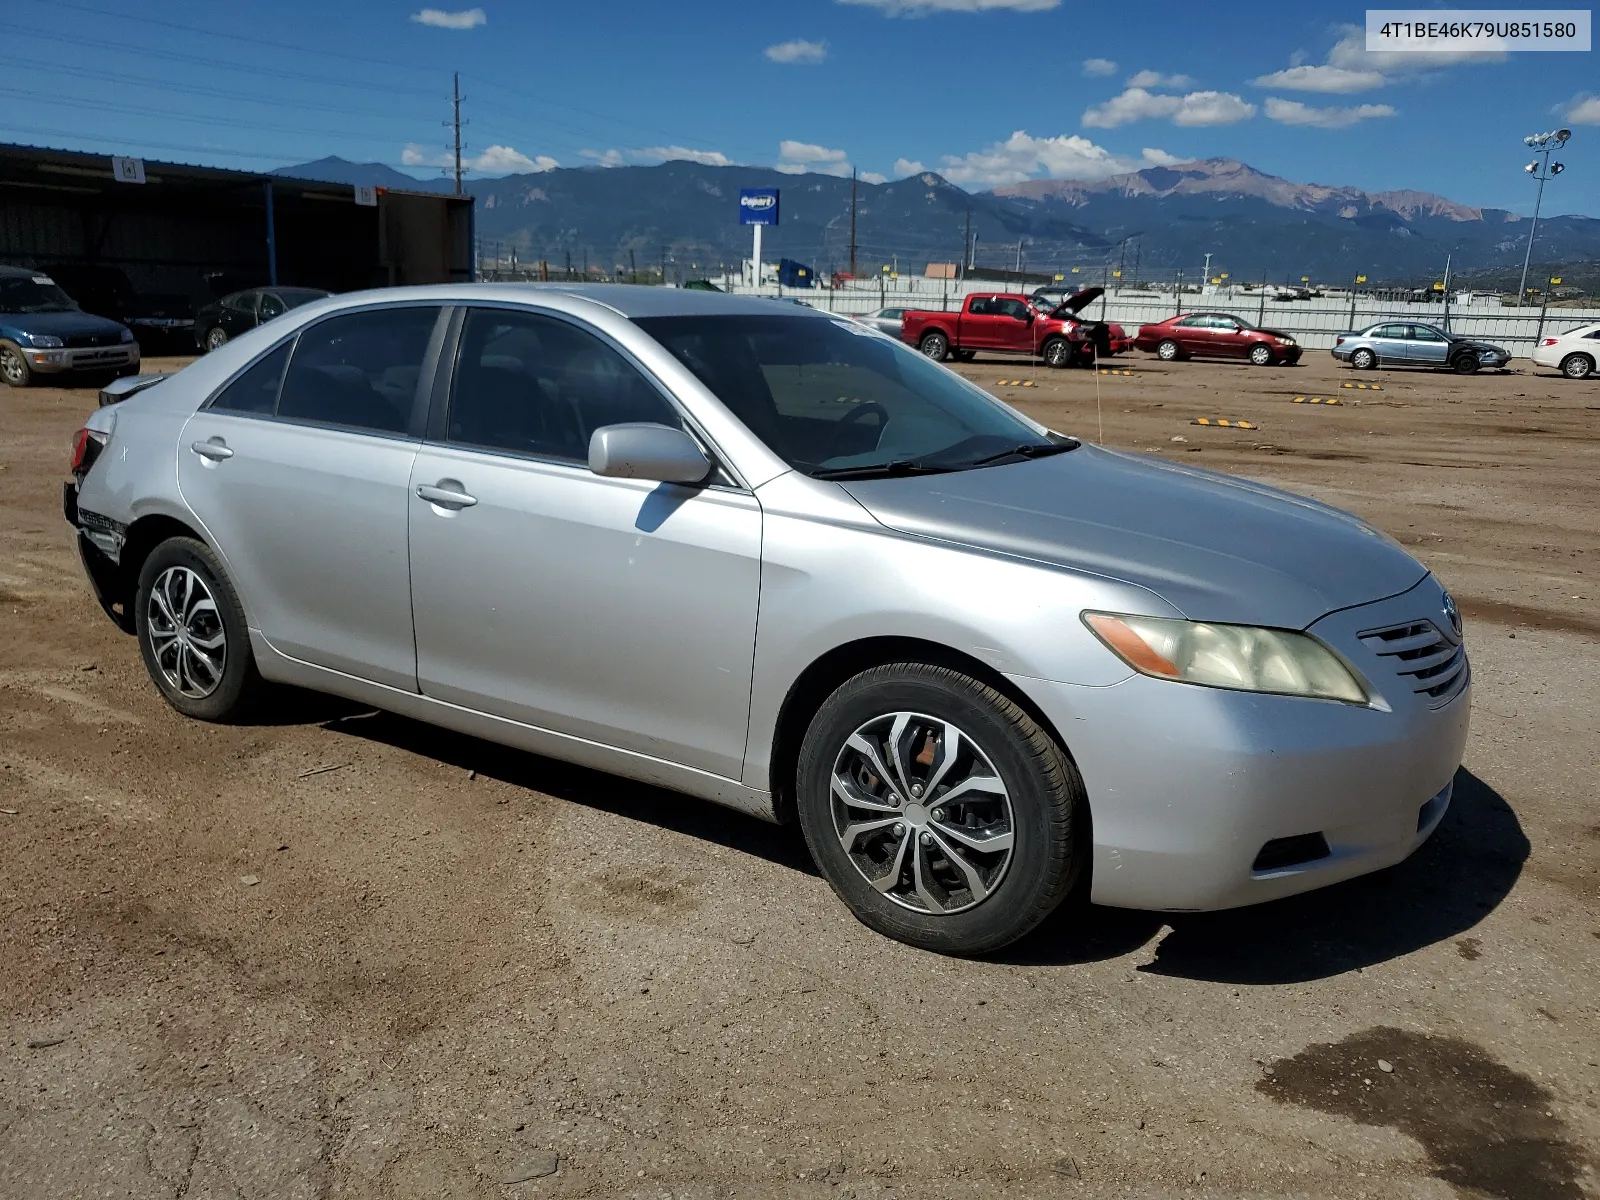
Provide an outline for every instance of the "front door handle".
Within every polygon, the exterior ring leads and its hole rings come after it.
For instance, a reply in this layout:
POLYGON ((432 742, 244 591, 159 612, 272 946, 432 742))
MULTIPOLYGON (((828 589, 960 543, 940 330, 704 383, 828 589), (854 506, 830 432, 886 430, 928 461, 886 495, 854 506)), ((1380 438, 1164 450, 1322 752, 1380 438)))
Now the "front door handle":
POLYGON ((436 485, 419 485, 416 490, 417 497, 442 507, 455 509, 471 507, 477 503, 477 498, 461 490, 461 485, 456 480, 442 480, 436 485))
POLYGON ((191 450, 202 457, 214 461, 221 461, 232 457, 234 453, 219 436, 208 440, 202 441, 198 440, 192 443, 191 450))

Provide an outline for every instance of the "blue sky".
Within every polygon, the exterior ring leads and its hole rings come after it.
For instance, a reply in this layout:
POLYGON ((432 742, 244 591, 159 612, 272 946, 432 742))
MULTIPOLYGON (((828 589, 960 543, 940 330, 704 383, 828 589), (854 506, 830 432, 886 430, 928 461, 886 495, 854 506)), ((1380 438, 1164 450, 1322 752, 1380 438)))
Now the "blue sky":
POLYGON ((1090 178, 1151 164, 1222 155, 1297 181, 1435 192, 1466 204, 1532 211, 1524 135, 1567 124, 1576 134, 1561 158, 1569 169, 1547 189, 1545 211, 1600 215, 1600 64, 1593 53, 1513 53, 1488 61, 1433 61, 1418 55, 1369 56, 1357 31, 1364 8, 1250 3, 1097 4, 1080 0, 788 0, 780 5, 712 1, 448 4, 438 8, 373 0, 195 5, 191 0, 6 0, 7 68, 0 82, 0 140, 259 169, 335 154, 436 176, 448 143, 450 72, 461 72, 468 158, 481 177, 544 166, 655 162, 669 156, 891 178, 926 167, 974 190, 1032 177, 1090 178))

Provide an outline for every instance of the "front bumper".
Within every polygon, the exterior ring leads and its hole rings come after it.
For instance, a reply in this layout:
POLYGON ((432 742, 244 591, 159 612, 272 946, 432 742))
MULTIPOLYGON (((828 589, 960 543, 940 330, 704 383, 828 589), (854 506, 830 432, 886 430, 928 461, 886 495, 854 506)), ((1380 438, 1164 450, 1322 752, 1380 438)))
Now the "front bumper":
POLYGON ((20 348, 20 352, 32 371, 42 374, 53 374, 87 370, 109 370, 137 366, 140 360, 140 351, 137 342, 108 347, 49 349, 20 348))
POLYGON ((1282 363, 1293 365, 1299 361, 1303 353, 1303 348, 1297 345, 1290 347, 1279 346, 1276 351, 1282 363))
POLYGON ((1323 619, 1339 628, 1314 627, 1359 670, 1388 709, 1196 687, 1137 676, 1110 687, 1095 688, 1016 679, 1061 732, 1086 784, 1093 828, 1092 900, 1110 906, 1173 911, 1200 911, 1238 907, 1307 891, 1400 863, 1431 835, 1447 809, 1470 726, 1470 682, 1436 708, 1361 644, 1352 633, 1425 617, 1439 586, 1431 577, 1403 596, 1323 619), (1275 867, 1256 867, 1267 843, 1322 835, 1327 854, 1275 867))

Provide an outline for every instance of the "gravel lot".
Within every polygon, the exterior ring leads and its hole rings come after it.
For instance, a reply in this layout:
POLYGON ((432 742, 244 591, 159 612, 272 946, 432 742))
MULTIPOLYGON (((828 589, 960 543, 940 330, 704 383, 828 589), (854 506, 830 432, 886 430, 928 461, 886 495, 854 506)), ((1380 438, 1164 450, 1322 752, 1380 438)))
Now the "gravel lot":
POLYGON ((1557 1200, 1600 1194, 1600 576, 1600 387, 1547 376, 1365 373, 1382 391, 1339 388, 1356 377, 1317 353, 1295 370, 1132 359, 1130 377, 982 362, 961 369, 1059 429, 1284 485, 1360 512, 1415 550, 1454 591, 1467 618, 1477 677, 1474 731, 1452 811, 1434 840, 1402 867, 1304 898, 1229 914, 1171 917, 1072 906, 998 960, 949 961, 883 940, 855 923, 816 874, 797 835, 705 804, 330 701, 291 695, 251 728, 204 726, 171 713, 145 678, 135 644, 103 619, 82 579, 58 502, 71 434, 94 403, 91 389, 0 390, 0 1189, 4 1197, 842 1197, 1491 1196, 1557 1200), (1200 416, 1254 422, 1256 430, 1196 427, 1200 416), (1338 396, 1339 407, 1292 403, 1294 396, 1338 396))

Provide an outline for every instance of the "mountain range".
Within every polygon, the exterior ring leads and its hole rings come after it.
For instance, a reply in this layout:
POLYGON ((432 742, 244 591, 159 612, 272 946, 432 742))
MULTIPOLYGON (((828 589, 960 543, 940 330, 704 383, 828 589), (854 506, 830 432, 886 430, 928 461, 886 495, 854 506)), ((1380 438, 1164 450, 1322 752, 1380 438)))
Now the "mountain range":
MULTIPOLYGON (((1373 284, 1437 278, 1449 255, 1455 269, 1472 273, 1521 267, 1529 220, 1508 211, 1467 206, 1427 192, 1410 190, 1369 193, 1356 188, 1292 182, 1222 157, 1089 180, 1034 180, 972 194, 929 172, 882 184, 856 184, 857 273, 876 273, 884 264, 919 273, 927 262, 959 261, 969 222, 978 266, 1036 271, 1123 269, 1125 278, 1169 279, 1181 268, 1192 281, 1210 253, 1212 273, 1229 272, 1234 279, 1345 281, 1360 273, 1373 284)), ((737 224, 737 194, 743 187, 778 187, 782 190, 781 224, 764 232, 763 258, 797 258, 824 272, 849 268, 852 180, 821 174, 785 174, 768 168, 671 161, 653 166, 564 168, 469 182, 467 189, 477 198, 476 229, 484 252, 550 264, 647 270, 668 262, 673 273, 704 274, 749 255, 750 231, 737 224)), ((1540 219, 1536 263, 1600 261, 1600 218, 1559 216, 1540 219)), ((451 180, 422 181, 385 166, 329 158, 280 169, 282 175, 423 191, 452 191, 451 180)))

